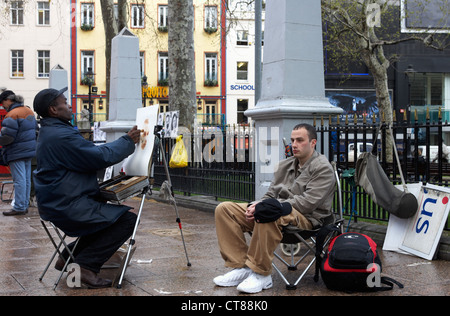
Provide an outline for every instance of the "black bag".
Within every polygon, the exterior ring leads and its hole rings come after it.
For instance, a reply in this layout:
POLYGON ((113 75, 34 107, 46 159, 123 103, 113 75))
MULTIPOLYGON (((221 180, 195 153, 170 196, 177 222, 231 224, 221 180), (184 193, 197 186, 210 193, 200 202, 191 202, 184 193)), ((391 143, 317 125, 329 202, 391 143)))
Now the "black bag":
MULTIPOLYGON (((382 264, 377 251, 377 245, 371 238, 363 234, 357 233, 345 233, 339 235, 332 239, 323 259, 317 252, 320 268, 320 272, 323 280, 328 289, 351 292, 370 291, 378 291, 391 290, 396 283, 402 289, 403 285, 393 279, 385 277, 381 277, 382 264), (382 288, 381 283, 388 286, 382 288)), ((317 269, 315 280, 318 280, 317 269)))

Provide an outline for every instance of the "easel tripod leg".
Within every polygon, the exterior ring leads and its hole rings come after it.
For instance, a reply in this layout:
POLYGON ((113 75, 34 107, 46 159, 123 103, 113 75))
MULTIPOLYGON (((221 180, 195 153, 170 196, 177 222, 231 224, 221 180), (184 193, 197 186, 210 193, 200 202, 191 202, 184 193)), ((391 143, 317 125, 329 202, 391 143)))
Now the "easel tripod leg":
MULTIPOLYGON (((165 172, 170 191, 171 198, 176 214, 176 223, 177 221, 179 227, 182 240, 185 253, 187 261, 187 266, 191 266, 188 255, 182 229, 181 220, 179 214, 172 187, 171 179, 170 176, 167 161, 165 156, 165 152, 161 141, 159 141, 160 148, 162 156, 165 172)), ((159 138, 157 133, 155 133, 156 137, 158 137, 159 138)))
POLYGON ((148 188, 144 189, 144 190, 140 205, 139 211, 138 211, 136 223, 131 237, 129 243, 125 261, 123 261, 123 265, 119 281, 116 288, 120 289, 122 285, 123 278, 129 262, 132 249, 135 243, 135 237, 140 220, 141 214, 143 209, 144 203, 146 197, 146 193, 148 189, 148 188))

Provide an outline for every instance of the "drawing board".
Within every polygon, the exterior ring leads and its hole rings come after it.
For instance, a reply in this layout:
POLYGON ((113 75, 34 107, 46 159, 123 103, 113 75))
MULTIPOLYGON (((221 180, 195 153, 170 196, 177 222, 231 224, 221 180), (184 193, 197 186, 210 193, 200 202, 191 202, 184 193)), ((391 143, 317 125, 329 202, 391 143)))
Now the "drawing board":
POLYGON ((141 135, 140 142, 136 145, 136 149, 134 153, 126 159, 123 165, 123 170, 126 175, 133 176, 150 176, 149 169, 153 151, 155 137, 153 131, 158 119, 158 106, 149 106, 151 107, 139 108, 137 109, 136 118, 136 124, 138 128, 142 130, 141 135))

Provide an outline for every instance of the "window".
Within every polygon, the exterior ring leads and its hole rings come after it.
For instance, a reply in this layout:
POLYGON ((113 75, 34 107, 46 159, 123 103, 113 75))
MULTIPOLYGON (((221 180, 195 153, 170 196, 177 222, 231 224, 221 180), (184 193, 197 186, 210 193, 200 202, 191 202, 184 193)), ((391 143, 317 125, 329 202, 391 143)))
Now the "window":
POLYGON ((118 4, 114 4, 114 20, 117 24, 118 23, 119 17, 119 15, 118 4))
POLYGON ((159 67, 158 72, 158 84, 162 86, 167 86, 168 84, 168 70, 169 72, 168 65, 168 52, 160 52, 158 55, 158 63, 159 67))
POLYGON ((244 115, 244 113, 248 108, 248 99, 238 99, 237 104, 237 120, 238 124, 247 123, 248 123, 248 120, 247 116, 244 115))
POLYGON ((38 78, 48 78, 50 73, 50 51, 38 51, 37 62, 37 74, 38 78))
POLYGON ((81 83, 84 84, 88 84, 86 76, 86 73, 90 67, 93 72, 94 66, 94 51, 82 51, 81 54, 81 83))
POLYGON ((50 3, 48 2, 39 1, 38 3, 37 1, 37 24, 42 26, 46 25, 50 25, 50 3))
POLYGON ((92 3, 82 3, 81 6, 81 26, 89 26, 93 27, 94 25, 94 4, 92 3))
POLYGON ((12 50, 11 53, 11 77, 14 78, 23 78, 24 76, 24 51, 22 50, 12 50))
POLYGON ((167 100, 161 100, 160 99, 159 104, 160 113, 165 113, 169 111, 169 105, 167 100))
POLYGON ((216 86, 217 84, 217 54, 215 53, 206 53, 205 56, 205 85, 210 86, 216 86))
POLYGON ((248 80, 248 62, 237 62, 237 80, 248 80))
POLYGON ((215 101, 206 101, 205 104, 205 123, 209 125, 213 125, 220 124, 220 115, 218 115, 217 110, 217 102, 215 101))
POLYGON ((411 83, 410 97, 412 106, 431 106, 435 105, 442 106, 444 102, 443 99, 443 87, 444 77, 442 73, 416 73, 411 83))
POLYGON ((217 29, 217 7, 215 6, 206 6, 205 9, 205 29, 217 29))
POLYGON ((168 27, 168 6, 166 5, 160 5, 158 8, 158 27, 168 27))
POLYGON ((144 6, 142 5, 138 5, 134 4, 131 8, 131 26, 134 28, 144 28, 145 10, 144 6))
POLYGON ((248 30, 238 30, 237 33, 237 40, 236 45, 243 46, 247 46, 248 44, 248 30))
POLYGON ((10 23, 13 25, 23 25, 24 11, 24 1, 11 1, 10 10, 10 16, 11 18, 10 23))
POLYGON ((432 34, 439 33, 450 33, 450 22, 449 5, 447 0, 417 0, 413 1, 401 0, 400 2, 401 12, 401 31, 408 33, 428 33, 432 34))

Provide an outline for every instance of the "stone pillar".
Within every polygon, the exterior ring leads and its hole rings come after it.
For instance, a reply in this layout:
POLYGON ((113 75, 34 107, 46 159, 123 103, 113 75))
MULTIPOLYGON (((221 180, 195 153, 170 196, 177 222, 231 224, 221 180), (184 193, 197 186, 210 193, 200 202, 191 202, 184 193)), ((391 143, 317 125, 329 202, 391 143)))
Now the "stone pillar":
POLYGON ((261 97, 255 108, 246 111, 245 115, 252 118, 255 122, 256 132, 256 199, 260 198, 266 191, 272 179, 274 169, 280 160, 284 158, 283 137, 289 144, 292 128, 297 124, 303 122, 312 124, 314 117, 320 118, 322 114, 327 121, 330 114, 335 115, 343 111, 331 105, 325 97, 321 10, 320 1, 302 0, 266 0, 265 35, 261 97))
POLYGON ((64 92, 64 96, 69 100, 70 100, 70 95, 69 90, 70 92, 70 87, 68 83, 68 75, 67 70, 64 69, 61 65, 57 64, 57 65, 53 67, 50 71, 49 80, 49 88, 54 88, 52 89, 60 90, 66 87, 68 87, 68 91, 64 92))
POLYGON ((140 70, 139 39, 125 27, 112 41, 111 64, 110 86, 109 105, 109 119, 101 129, 107 133, 106 139, 107 143, 116 140, 135 125, 136 119, 136 110, 142 106, 142 96, 140 70))
MULTIPOLYGON (((134 126, 136 121, 136 110, 142 107, 142 95, 140 70, 139 39, 129 29, 123 28, 119 34, 112 39, 111 58, 110 91, 109 94, 109 119, 101 128, 106 134, 106 142, 112 142, 120 137, 134 126)), ((120 172, 120 167, 114 167, 114 176, 120 172)))

